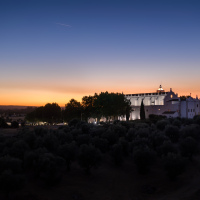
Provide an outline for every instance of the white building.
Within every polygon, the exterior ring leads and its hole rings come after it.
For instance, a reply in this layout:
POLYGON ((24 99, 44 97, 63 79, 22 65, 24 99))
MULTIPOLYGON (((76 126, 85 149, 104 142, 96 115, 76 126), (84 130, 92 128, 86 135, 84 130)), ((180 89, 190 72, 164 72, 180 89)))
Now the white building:
POLYGON ((192 98, 191 96, 183 100, 182 98, 178 97, 178 95, 173 92, 171 88, 170 87, 170 91, 166 92, 162 89, 161 84, 159 88, 156 92, 152 93, 127 94, 125 95, 127 99, 129 99, 131 103, 132 110, 130 114, 130 120, 140 119, 140 108, 142 100, 143 100, 145 111, 146 118, 148 118, 150 114, 161 115, 163 115, 169 117, 193 118, 196 115, 200 115, 200 101, 196 96, 196 99, 192 98))

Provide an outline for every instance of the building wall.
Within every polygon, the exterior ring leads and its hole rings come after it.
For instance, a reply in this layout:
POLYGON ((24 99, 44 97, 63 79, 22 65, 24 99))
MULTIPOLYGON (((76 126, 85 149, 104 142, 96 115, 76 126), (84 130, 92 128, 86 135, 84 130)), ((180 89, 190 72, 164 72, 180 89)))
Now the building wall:
POLYGON ((186 100, 182 101, 180 101, 180 117, 185 118, 192 118, 196 115, 199 115, 200 113, 200 107, 199 109, 200 104, 200 100, 197 98, 195 99, 191 97, 187 98, 186 100))
MULTIPOLYGON (((130 114, 130 120, 140 119, 140 106, 143 99, 143 101, 145 109, 145 117, 148 118, 150 114, 161 115, 166 111, 173 111, 179 113, 179 99, 177 94, 175 94, 171 89, 170 92, 164 92, 148 93, 136 94, 132 94, 126 95, 126 98, 130 100, 131 104, 132 110, 130 114)), ((178 115, 180 114, 175 114, 178 115)))

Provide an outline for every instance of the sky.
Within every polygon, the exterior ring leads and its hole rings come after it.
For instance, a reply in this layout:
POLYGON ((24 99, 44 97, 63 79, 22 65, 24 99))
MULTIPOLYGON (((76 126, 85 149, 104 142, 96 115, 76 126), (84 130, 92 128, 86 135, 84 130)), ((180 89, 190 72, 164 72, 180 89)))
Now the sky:
POLYGON ((179 95, 187 95, 191 93, 193 97, 200 96, 200 0, 194 0, 107 0, 4 0, 0 0, 0 105, 10 105, 41 106, 47 103, 57 102, 62 107, 72 98, 81 101, 82 97, 106 91, 128 94, 151 92, 155 92, 161 83, 166 92, 171 89, 179 95))

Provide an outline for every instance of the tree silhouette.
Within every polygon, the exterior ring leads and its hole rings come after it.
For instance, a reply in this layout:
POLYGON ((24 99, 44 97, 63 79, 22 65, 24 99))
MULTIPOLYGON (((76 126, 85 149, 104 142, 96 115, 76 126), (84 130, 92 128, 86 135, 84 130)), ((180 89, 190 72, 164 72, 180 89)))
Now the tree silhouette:
POLYGON ((143 101, 142 99, 140 110, 140 118, 141 120, 145 120, 145 111, 143 101))
POLYGON ((33 111, 27 114, 26 118, 27 120, 32 122, 41 121, 45 121, 51 124, 55 122, 59 122, 61 119, 61 107, 56 103, 48 103, 44 106, 42 106, 37 108, 33 111))
POLYGON ((65 105, 65 109, 63 115, 64 113, 64 119, 68 122, 73 119, 77 119, 82 120, 82 107, 81 103, 74 99, 72 99, 65 105))

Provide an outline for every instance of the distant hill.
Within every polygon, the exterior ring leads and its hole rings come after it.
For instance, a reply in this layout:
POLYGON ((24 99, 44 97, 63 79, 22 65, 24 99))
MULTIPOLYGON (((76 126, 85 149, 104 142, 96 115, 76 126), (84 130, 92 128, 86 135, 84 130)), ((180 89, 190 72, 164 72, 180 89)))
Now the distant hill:
POLYGON ((10 105, 0 105, 0 110, 13 110, 20 109, 18 110, 30 108, 34 108, 37 106, 24 106, 10 105))

